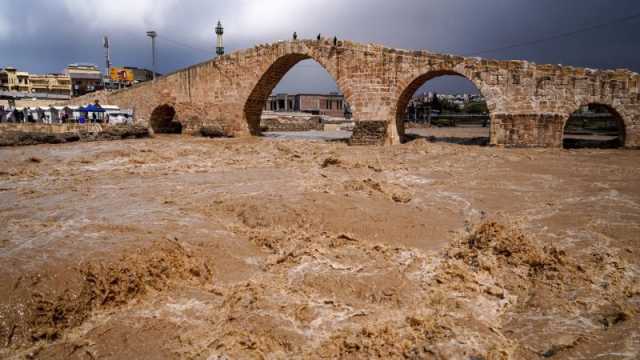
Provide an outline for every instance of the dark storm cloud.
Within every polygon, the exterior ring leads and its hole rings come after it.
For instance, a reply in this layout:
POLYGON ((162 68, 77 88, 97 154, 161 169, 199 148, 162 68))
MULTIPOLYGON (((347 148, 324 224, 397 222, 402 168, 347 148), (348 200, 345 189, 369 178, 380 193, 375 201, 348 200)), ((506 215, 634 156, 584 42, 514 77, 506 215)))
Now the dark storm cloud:
MULTIPOLYGON (((110 35, 112 42, 113 63, 117 65, 150 66, 149 43, 144 32, 152 28, 159 32, 160 71, 167 72, 210 58, 214 50, 213 26, 218 19, 223 20, 226 30, 226 48, 230 51, 290 37, 294 30, 302 37, 313 38, 317 33, 364 42, 374 42, 396 47, 469 55, 479 51, 545 37, 640 12, 640 3, 636 0, 410 0, 304 0, 238 0, 234 1, 186 0, 2 0, 0 16, 0 66, 13 65, 31 72, 58 72, 71 62, 91 62, 104 66, 101 36, 110 35)), ((640 19, 542 44, 489 53, 482 56, 503 59, 525 59, 540 63, 563 64, 598 68, 628 68, 640 72, 640 19)), ((335 86, 332 80, 316 65, 306 63, 290 72, 278 91, 333 90, 335 86)), ((463 84, 444 81, 439 87, 464 88, 463 84)))

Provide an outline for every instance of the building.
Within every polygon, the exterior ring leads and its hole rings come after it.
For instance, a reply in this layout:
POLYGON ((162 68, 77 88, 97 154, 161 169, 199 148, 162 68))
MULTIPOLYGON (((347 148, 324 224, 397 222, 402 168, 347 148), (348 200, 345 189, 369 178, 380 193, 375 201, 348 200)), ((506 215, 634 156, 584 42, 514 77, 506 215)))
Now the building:
POLYGON ((60 74, 51 74, 43 75, 31 74, 30 77, 31 92, 34 93, 61 95, 71 97, 72 93, 72 88, 71 79, 68 75, 60 74))
MULTIPOLYGON (((148 81, 152 81, 154 77, 153 75, 153 71, 147 69, 132 67, 127 67, 125 68, 133 72, 133 79, 134 83, 144 82, 148 81)), ((160 73, 155 75, 160 76, 160 73)))
POLYGON ((101 70, 96 65, 90 64, 70 64, 65 70, 65 74, 69 76, 71 80, 73 96, 79 96, 102 89, 103 85, 101 70))
MULTIPOLYGON (((130 86, 134 84, 153 80, 153 72, 150 70, 134 67, 111 67, 109 77, 105 82, 105 86, 109 89, 117 89, 130 86)), ((158 76, 161 74, 155 74, 158 76)))
POLYGON ((19 71, 12 67, 8 67, 0 70, 0 91, 7 92, 6 96, 9 96, 14 99, 34 97, 41 98, 45 98, 68 99, 71 95, 71 80, 68 75, 58 74, 52 74, 42 75, 19 71))
POLYGON ((112 67, 111 70, 111 81, 118 81, 131 84, 136 83, 144 82, 153 80, 153 72, 150 70, 134 67, 112 67))
POLYGON ((12 67, 6 67, 0 71, 0 90, 4 91, 25 92, 31 92, 29 77, 29 73, 25 72, 17 71, 17 69, 12 67))
POLYGON ((270 96, 265 106, 264 110, 278 112, 302 112, 317 115, 321 115, 333 117, 349 117, 349 107, 344 98, 344 96, 337 93, 331 93, 329 94, 297 94, 293 95, 285 94, 279 94, 270 96))

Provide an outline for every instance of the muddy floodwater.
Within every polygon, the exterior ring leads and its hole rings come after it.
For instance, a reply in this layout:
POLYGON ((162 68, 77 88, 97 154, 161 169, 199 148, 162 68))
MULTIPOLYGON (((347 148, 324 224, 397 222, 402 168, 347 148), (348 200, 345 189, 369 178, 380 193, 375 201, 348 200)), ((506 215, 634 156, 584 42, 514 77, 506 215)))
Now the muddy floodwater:
POLYGON ((351 147, 339 142, 292 140, 285 137, 215 140, 182 136, 163 136, 152 139, 36 146, 0 149, 0 358, 75 359, 254 359, 338 358, 485 359, 639 359, 640 346, 640 150, 600 150, 510 149, 428 142, 422 139, 394 147, 351 147))

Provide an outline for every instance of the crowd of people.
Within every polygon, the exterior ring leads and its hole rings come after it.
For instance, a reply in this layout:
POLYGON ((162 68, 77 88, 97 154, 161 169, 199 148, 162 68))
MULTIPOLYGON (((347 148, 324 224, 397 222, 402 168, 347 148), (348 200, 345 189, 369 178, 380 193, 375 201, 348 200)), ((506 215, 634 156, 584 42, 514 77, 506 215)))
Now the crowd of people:
POLYGON ((112 109, 109 113, 97 105, 89 105, 85 107, 54 106, 33 108, 27 107, 18 107, 6 108, 0 105, 0 123, 42 123, 46 124, 75 123, 83 124, 88 123, 133 123, 133 117, 130 113, 116 109, 112 109))

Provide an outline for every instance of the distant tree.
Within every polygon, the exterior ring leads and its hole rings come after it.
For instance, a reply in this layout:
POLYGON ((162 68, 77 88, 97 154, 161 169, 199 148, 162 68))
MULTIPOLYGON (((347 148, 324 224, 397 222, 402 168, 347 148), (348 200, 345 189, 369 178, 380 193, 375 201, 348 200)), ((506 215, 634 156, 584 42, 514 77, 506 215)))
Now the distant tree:
POLYGON ((442 105, 439 98, 437 93, 434 93, 433 98, 431 102, 431 108, 434 110, 441 111, 442 109, 442 105))
POLYGON ((440 102, 441 111, 444 112, 460 112, 460 108, 454 103, 450 101, 447 99, 441 99, 440 102))
POLYGON ((471 102, 466 105, 464 109, 465 114, 466 113, 475 114, 486 114, 489 112, 488 109, 486 102, 471 102))

